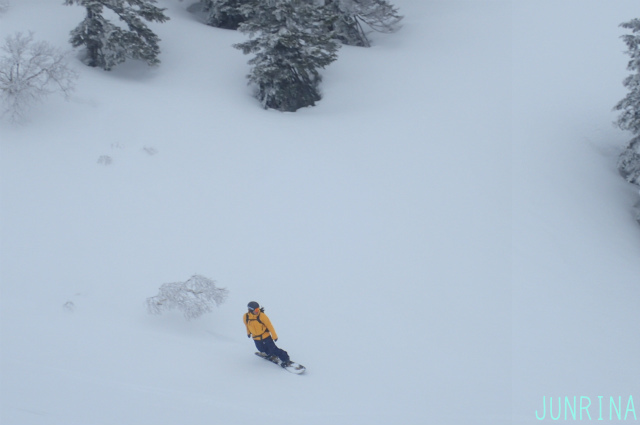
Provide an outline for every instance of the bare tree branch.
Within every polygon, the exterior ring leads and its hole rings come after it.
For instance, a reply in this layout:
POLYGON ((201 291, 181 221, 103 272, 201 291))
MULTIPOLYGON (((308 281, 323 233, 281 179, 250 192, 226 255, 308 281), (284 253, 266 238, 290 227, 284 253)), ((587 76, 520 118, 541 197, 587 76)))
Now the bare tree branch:
POLYGON ((2 115, 8 115, 13 122, 22 120, 30 107, 50 94, 60 92, 66 99, 72 91, 78 77, 77 73, 68 66, 67 55, 44 41, 37 42, 33 40, 33 33, 25 35, 19 32, 6 38, 0 50, 4 55, 0 56, 0 100, 3 104, 4 108, 2 115))

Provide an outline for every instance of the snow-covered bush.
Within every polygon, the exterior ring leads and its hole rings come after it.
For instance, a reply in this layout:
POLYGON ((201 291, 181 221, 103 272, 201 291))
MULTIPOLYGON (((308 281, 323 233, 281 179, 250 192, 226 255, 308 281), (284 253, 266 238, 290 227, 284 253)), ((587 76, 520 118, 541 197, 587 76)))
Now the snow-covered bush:
POLYGON ((18 121, 23 118, 25 113, 32 104, 57 91, 67 97, 73 89, 77 74, 68 66, 67 55, 44 41, 34 41, 32 32, 26 35, 19 32, 14 35, 7 37, 4 44, 0 49, 2 53, 0 57, 0 99, 3 104, 3 113, 9 116, 12 121, 18 121))
POLYGON ((160 314, 165 311, 177 308, 182 311, 186 319, 190 320, 199 317, 205 313, 211 312, 214 304, 217 305, 223 304, 228 295, 228 290, 224 288, 218 288, 213 280, 199 275, 195 275, 185 282, 166 283, 161 286, 158 295, 147 299, 147 305, 149 313, 154 314, 160 314))

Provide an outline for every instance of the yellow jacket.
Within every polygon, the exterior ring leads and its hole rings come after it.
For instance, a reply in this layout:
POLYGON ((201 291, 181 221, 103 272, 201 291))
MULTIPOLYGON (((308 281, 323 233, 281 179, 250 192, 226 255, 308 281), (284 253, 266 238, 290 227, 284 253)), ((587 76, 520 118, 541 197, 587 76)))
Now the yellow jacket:
POLYGON ((270 336, 271 336, 273 340, 277 340, 277 335, 269 318, 265 313, 261 312, 257 315, 249 312, 243 315, 243 321, 245 324, 247 331, 247 335, 253 336, 253 340, 263 340, 270 336))

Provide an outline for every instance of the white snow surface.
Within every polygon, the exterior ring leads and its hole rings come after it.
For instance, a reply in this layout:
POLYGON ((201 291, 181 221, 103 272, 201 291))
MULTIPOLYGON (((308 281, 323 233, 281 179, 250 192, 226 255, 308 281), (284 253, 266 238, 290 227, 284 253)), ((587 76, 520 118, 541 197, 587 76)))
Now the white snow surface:
MULTIPOLYGON (((157 69, 131 61, 108 72, 83 66, 75 53, 71 61, 81 77, 70 101, 52 95, 32 110, 26 123, 18 126, 0 121, 0 324, 0 424, 9 425, 333 424, 534 424, 544 396, 633 397, 640 417, 640 229, 629 212, 639 195, 615 171, 616 155, 632 136, 615 128, 612 107, 626 93, 621 83, 627 72, 620 23, 639 17, 636 0, 394 1, 405 17, 402 30, 390 35, 373 34, 373 48, 342 47, 338 61, 323 71, 323 99, 314 107, 290 113, 262 110, 246 83, 248 57, 230 46, 245 35, 202 25, 187 9, 189 1, 159 0, 172 20, 150 26, 161 37, 162 63, 157 69), (165 282, 184 281, 197 272, 231 291, 227 302, 199 320, 186 321, 179 312, 153 316, 145 311, 145 301, 165 282), (241 320, 248 300, 264 305, 280 337, 278 344, 309 370, 296 377, 256 357, 241 320)), ((69 50, 69 32, 84 16, 83 8, 48 0, 12 0, 10 9, 0 17, 0 37, 33 30, 36 38, 69 50)))

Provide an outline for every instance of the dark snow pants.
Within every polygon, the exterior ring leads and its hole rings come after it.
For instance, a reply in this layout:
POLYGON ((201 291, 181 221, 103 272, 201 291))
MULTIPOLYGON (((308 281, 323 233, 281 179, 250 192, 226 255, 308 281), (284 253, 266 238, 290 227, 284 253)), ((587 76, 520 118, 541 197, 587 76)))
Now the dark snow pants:
POLYGON ((259 351, 265 353, 269 356, 276 356, 283 362, 287 362, 290 360, 289 356, 287 352, 277 347, 271 336, 270 336, 265 339, 261 340, 254 340, 256 346, 259 351))

